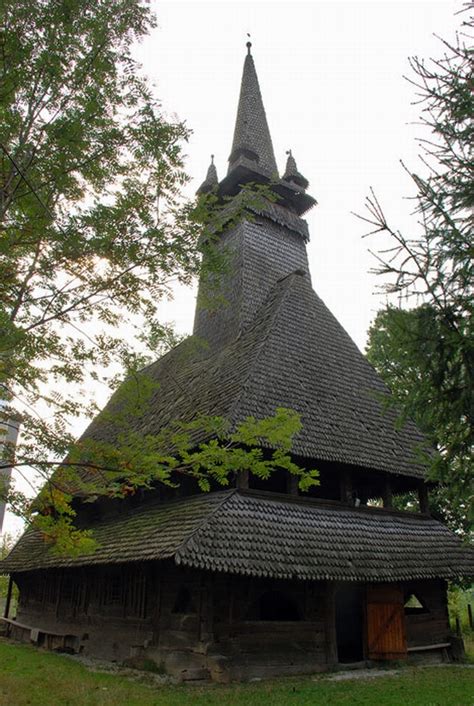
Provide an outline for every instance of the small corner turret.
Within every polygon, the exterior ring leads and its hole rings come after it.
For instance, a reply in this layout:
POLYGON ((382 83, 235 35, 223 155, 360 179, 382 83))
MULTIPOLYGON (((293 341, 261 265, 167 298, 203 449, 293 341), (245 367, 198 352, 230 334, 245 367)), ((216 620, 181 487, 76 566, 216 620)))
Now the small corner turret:
POLYGON ((208 168, 206 177, 203 183, 201 184, 196 193, 199 196, 205 194, 209 192, 218 186, 218 177, 216 167, 214 163, 214 156, 212 153, 211 158, 211 162, 208 168))
POLYGON ((285 172, 282 178, 283 181, 289 182, 295 185, 305 192, 309 184, 308 180, 299 172, 297 168, 296 161, 293 156, 291 150, 287 150, 287 155, 288 155, 285 172))
POLYGON ((286 168, 283 176, 274 186, 274 190, 280 197, 280 202, 288 207, 299 215, 303 215, 302 214, 318 203, 315 199, 306 193, 309 183, 307 179, 299 172, 291 150, 288 150, 286 168))

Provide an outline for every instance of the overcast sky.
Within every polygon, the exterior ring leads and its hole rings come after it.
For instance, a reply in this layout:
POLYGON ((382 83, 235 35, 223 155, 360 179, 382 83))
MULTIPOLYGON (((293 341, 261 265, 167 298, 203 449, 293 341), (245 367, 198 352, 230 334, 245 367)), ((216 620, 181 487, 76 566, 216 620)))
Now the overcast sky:
MULTIPOLYGON (((437 1, 311 2, 196 2, 156 2, 159 27, 138 52, 147 74, 152 78, 165 109, 187 122, 194 132, 188 147, 188 172, 193 178, 190 194, 201 184, 213 152, 220 179, 225 175, 230 151, 247 36, 251 33, 252 49, 279 169, 283 171, 288 147, 292 149, 300 171, 311 181, 309 191, 320 204, 306 215, 312 236, 308 247, 313 286, 359 346, 364 348, 368 326, 381 302, 372 296, 377 282, 368 272, 375 262, 366 250, 377 242, 360 239, 365 227, 350 212, 363 212, 364 199, 372 185, 392 220, 408 229, 414 221, 407 217, 413 205, 404 200, 413 187, 399 164, 400 158, 413 168, 417 167, 416 122, 420 108, 412 105, 416 90, 402 77, 409 72, 408 57, 417 54, 424 57, 441 55, 441 46, 434 33, 451 38, 460 20, 453 15, 461 6, 460 2, 437 1)), ((191 293, 178 294, 174 307, 165 309, 184 333, 192 327, 194 299, 191 293)))
MULTIPOLYGON (((365 197, 373 186, 391 222, 408 230, 414 223, 409 215, 411 207, 404 197, 412 193, 412 186, 398 163, 401 158, 409 167, 417 168, 416 121, 421 108, 410 104, 416 99, 415 90, 402 76, 409 73, 408 57, 416 54, 422 57, 441 56, 441 44, 432 34, 436 33, 450 40, 461 21, 453 15, 461 6, 461 1, 407 0, 277 2, 270 0, 202 2, 152 2, 160 25, 135 52, 152 82, 167 114, 185 121, 194 133, 187 147, 187 172, 194 178, 188 190, 190 196, 203 180, 213 152, 220 179, 226 174, 248 32, 251 36, 252 48, 279 170, 283 172, 287 149, 291 148, 299 169, 310 181, 309 191, 319 202, 307 215, 311 237, 308 250, 313 286, 361 349, 365 347, 367 328, 384 299, 375 297, 376 278, 367 272, 375 263, 366 248, 376 246, 376 240, 363 240, 364 227, 350 212, 362 212, 365 197)), ((163 318, 175 321, 180 333, 191 332, 196 291, 178 289, 174 301, 163 306, 163 318)), ((21 523, 8 512, 3 531, 17 531, 21 523)))

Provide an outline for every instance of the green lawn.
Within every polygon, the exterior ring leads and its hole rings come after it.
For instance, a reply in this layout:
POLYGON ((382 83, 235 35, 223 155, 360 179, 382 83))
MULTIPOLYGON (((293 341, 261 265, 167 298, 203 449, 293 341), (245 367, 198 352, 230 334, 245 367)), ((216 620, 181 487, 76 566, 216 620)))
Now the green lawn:
POLYGON ((91 672, 80 664, 66 657, 40 651, 33 647, 13 644, 0 639, 0 706, 198 706, 282 706, 303 705, 320 706, 344 704, 368 706, 474 706, 474 669, 461 666, 406 668, 399 675, 341 682, 332 682, 323 677, 314 678, 294 678, 231 686, 209 685, 166 686, 154 687, 136 682, 124 676, 91 672))

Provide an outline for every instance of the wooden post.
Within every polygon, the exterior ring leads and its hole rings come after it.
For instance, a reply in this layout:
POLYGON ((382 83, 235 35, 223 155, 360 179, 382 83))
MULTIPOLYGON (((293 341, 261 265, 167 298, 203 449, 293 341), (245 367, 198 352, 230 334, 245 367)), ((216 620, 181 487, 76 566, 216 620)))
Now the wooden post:
POLYGON ((418 496, 419 500, 420 512, 425 514, 429 514, 429 501, 427 485, 424 481, 420 481, 418 488, 418 496))
POLYGON ((336 585, 334 581, 329 581, 326 583, 325 602, 325 610, 324 614, 325 630, 326 658, 328 667, 334 666, 338 661, 336 626, 336 604, 335 599, 336 589, 336 585))
POLYGON ((249 472, 250 471, 246 470, 245 471, 241 471, 237 474, 236 483, 236 487, 240 489, 248 489, 249 487, 249 472))
POLYGON ((61 571, 57 577, 57 591, 56 600, 55 613, 56 617, 59 617, 62 593, 63 577, 63 571, 61 571))
POLYGON ((201 574, 200 589, 200 617, 199 622, 200 626, 199 639, 202 642, 207 642, 213 638, 213 577, 204 575, 201 574))
POLYGON ((152 609, 150 610, 152 623, 152 644, 157 647, 159 645, 161 630, 162 600, 163 589, 162 582, 163 584, 162 571, 155 565, 151 573, 151 578, 150 582, 152 586, 152 594, 154 597, 154 601, 152 609))
POLYGON ((13 580, 11 576, 9 576, 9 580, 8 585, 6 600, 4 611, 4 617, 7 618, 9 617, 11 602, 13 586, 13 580))
POLYGON ((459 636, 461 636, 461 628, 460 621, 458 616, 457 615, 455 619, 456 629, 456 634, 459 636))
POLYGON ((352 505, 353 498, 352 497, 353 488, 352 483, 352 476, 351 472, 347 469, 343 469, 340 474, 340 498, 342 502, 348 504, 352 505))
POLYGON ((298 477, 294 476, 295 475, 290 475, 287 482, 288 493, 291 495, 297 496, 298 494, 298 487, 299 489, 298 482, 298 477))
POLYGON ((388 474, 384 476, 384 481, 382 493, 383 507, 389 508, 393 508, 392 493, 392 489, 391 480, 388 474))
POLYGON ((203 612, 204 605, 203 584, 203 572, 201 571, 199 572, 198 595, 198 624, 197 626, 198 630, 197 639, 199 642, 202 640, 203 626, 203 619, 204 621, 203 612))
POLYGON ((234 594, 233 587, 232 583, 229 583, 228 591, 229 603, 229 615, 228 617, 230 626, 233 622, 234 614, 234 594))
POLYGON ((473 621, 473 617, 471 604, 469 604, 467 605, 468 615, 469 625, 471 630, 474 629, 473 621))

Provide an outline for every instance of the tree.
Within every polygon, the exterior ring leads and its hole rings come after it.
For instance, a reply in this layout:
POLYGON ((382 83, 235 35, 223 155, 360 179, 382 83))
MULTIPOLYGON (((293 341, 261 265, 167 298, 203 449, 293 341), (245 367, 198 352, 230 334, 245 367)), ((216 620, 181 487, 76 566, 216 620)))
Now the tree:
MULTIPOLYGON (((188 430, 182 429, 177 461, 153 438, 146 445, 128 435, 114 449, 82 444, 79 453, 69 421, 98 411, 88 389, 125 378, 140 381, 146 392, 146 377, 136 371, 176 341, 172 331, 159 320, 157 306, 176 281, 187 283, 205 267, 215 274, 223 264, 212 250, 212 240, 218 231, 220 208, 212 194, 195 205, 183 202, 180 191, 186 181, 181 150, 189 132, 184 124, 167 120, 134 59, 130 48, 154 26, 154 17, 142 0, 37 0, 33 8, 28 0, 6 0, 2 8, 0 132, 0 400, 8 402, 0 421, 21 420, 21 440, 13 463, 19 471, 34 468, 47 483, 43 509, 55 508, 36 522, 52 536, 63 530, 64 545, 75 539, 70 493, 60 479, 77 468, 98 468, 108 483, 93 484, 86 495, 119 494, 156 481, 172 483, 171 470, 192 475, 205 487, 205 474, 225 482, 236 453, 235 442, 221 443, 228 456, 214 445, 200 448, 201 457, 207 452, 207 471, 186 442, 188 430), (60 459, 64 459, 61 473, 51 473, 60 459), (208 458, 212 448, 222 460, 208 458)), ((16 491, 8 498, 19 513, 29 517, 29 500, 16 491)), ((286 448, 288 416, 276 414, 282 445, 286 448)), ((264 473, 266 467, 253 451, 256 472, 264 473)), ((277 465, 288 464, 290 459, 279 457, 277 465)))
POLYGON ((106 371, 137 364, 142 357, 130 343, 135 337, 143 352, 166 344, 170 332, 157 319, 157 304, 175 280, 188 282, 198 269, 197 229, 182 209, 176 218, 180 188, 187 179, 182 168, 181 145, 189 133, 184 125, 167 121, 131 54, 131 44, 144 36, 155 23, 149 8, 139 0, 98 1, 42 0, 35 3, 8 0, 2 5, 0 133, 0 328, 0 396, 11 404, 1 415, 7 424, 12 415, 21 417, 22 442, 17 454, 39 462, 66 454, 73 440, 67 424, 72 417, 93 412, 93 400, 82 391, 106 371), (69 394, 73 385, 79 393, 69 394))
POLYGON ((473 488, 472 453, 474 439, 472 430, 474 353, 472 316, 474 193, 473 124, 474 104, 472 59, 472 41, 473 17, 465 17, 454 44, 441 40, 445 51, 441 59, 426 62, 416 57, 410 60, 413 77, 409 79, 416 88, 422 109, 421 122, 432 134, 420 140, 422 163, 426 176, 405 169, 417 187, 416 210, 419 232, 408 236, 389 224, 374 193, 367 200, 368 215, 362 217, 373 227, 373 233, 389 235, 390 246, 376 254, 378 262, 375 273, 388 279, 385 289, 388 295, 398 297, 398 305, 390 305, 378 314, 370 330, 367 353, 370 360, 393 391, 394 400, 400 405, 404 414, 413 418, 440 452, 430 460, 432 479, 439 482, 433 504, 455 528, 468 527, 472 511, 473 488))

